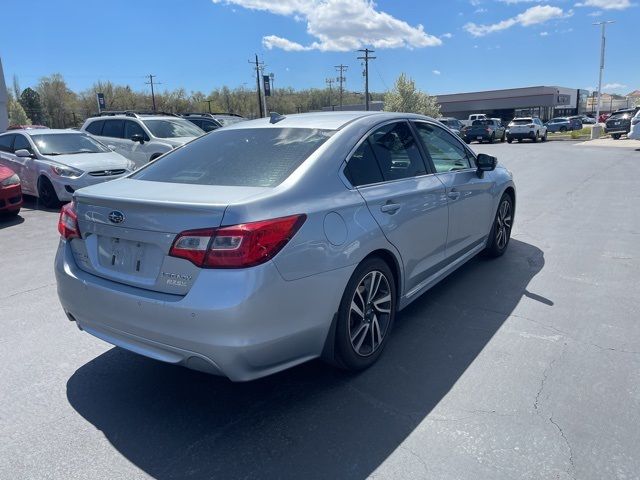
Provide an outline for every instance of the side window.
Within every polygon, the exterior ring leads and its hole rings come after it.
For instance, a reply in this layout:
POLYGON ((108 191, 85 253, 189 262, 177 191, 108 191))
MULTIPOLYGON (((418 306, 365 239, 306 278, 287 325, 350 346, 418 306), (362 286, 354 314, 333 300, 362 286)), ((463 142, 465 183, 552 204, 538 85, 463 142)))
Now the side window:
POLYGON ((456 139, 443 129, 426 123, 415 123, 418 133, 435 166, 436 172, 440 173, 471 168, 470 156, 464 147, 456 139))
POLYGON ((123 138, 123 134, 124 120, 105 120, 104 126, 102 130, 102 136, 108 137, 119 138, 123 138))
POLYGON ((89 124, 87 127, 86 131, 91 134, 95 135, 100 136, 103 128, 104 122, 103 120, 98 120, 100 121, 95 121, 89 124))
POLYGON ((12 146, 15 135, 16 134, 8 134, 10 135, 6 135, 0 136, 0 151, 12 153, 13 151, 12 146))
POLYGON ((195 125, 200 128, 202 128, 202 120, 198 119, 187 118, 187 120, 195 125))
POLYGON ((197 125, 201 128, 206 132, 209 132, 217 129, 220 128, 215 122, 208 120, 203 120, 201 125, 197 125))
POLYGON ((139 124, 130 120, 125 121, 125 125, 124 138, 131 139, 133 135, 142 135, 146 142, 150 139, 143 129, 139 124))
POLYGON ((381 127, 368 138, 383 177, 385 181, 396 180, 426 174, 426 169, 415 139, 407 122, 398 122, 381 127))
POLYGON ((22 149, 28 150, 30 153, 34 153, 31 145, 26 137, 22 135, 18 134, 17 134, 14 141, 13 150, 16 151, 22 149))
POLYGON ((346 177, 353 186, 359 186, 382 182, 383 177, 368 139, 362 143, 350 158, 344 171, 346 177))

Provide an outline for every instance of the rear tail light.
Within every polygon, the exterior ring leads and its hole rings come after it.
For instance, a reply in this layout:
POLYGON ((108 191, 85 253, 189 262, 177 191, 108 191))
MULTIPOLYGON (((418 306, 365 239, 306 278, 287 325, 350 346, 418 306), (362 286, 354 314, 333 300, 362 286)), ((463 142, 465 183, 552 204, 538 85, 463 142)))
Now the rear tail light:
POLYGON ((67 240, 74 238, 80 238, 80 231, 78 226, 76 209, 75 208, 75 204, 73 201, 63 206, 60 213, 58 225, 58 230, 61 236, 67 240))
POLYGON ((530 124, 529 123, 528 128, 534 128, 535 126, 535 124, 530 124))
POLYGON ((258 265, 267 261, 272 258, 283 248, 299 229, 306 219, 306 215, 296 215, 280 218, 225 227, 185 231, 179 234, 174 242, 168 255, 188 260, 201 268, 244 268, 258 265))

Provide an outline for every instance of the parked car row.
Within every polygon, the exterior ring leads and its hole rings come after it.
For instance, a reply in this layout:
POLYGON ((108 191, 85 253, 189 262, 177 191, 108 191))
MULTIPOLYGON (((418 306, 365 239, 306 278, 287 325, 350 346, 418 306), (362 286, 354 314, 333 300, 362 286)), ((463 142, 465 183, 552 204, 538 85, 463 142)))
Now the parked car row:
POLYGON ((632 121, 640 110, 640 107, 633 107, 635 108, 622 109, 615 112, 606 120, 605 127, 605 133, 610 134, 612 138, 616 140, 620 139, 622 135, 627 135, 630 133, 632 126, 632 121))

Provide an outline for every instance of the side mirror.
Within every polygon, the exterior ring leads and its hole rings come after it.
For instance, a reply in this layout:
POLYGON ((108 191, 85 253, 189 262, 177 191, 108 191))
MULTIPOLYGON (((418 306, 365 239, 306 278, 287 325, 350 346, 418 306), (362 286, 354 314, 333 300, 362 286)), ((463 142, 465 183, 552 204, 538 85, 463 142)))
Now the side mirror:
POLYGON ((35 158, 35 155, 26 149, 20 149, 15 151, 15 155, 20 158, 35 158))
POLYGON ((140 144, 144 144, 144 136, 140 134, 135 134, 131 136, 131 140, 135 142, 139 142, 140 144))
POLYGON ((477 168, 478 174, 481 176, 482 172, 495 170, 497 163, 497 158, 493 156, 481 153, 476 157, 477 168))

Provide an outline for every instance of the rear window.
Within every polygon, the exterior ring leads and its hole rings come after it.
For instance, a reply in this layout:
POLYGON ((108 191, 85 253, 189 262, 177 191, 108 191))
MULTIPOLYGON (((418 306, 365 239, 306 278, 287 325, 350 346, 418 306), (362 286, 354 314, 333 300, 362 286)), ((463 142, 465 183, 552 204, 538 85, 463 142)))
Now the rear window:
POLYGON ((100 121, 95 121, 89 124, 86 129, 87 132, 96 135, 100 136, 102 131, 102 129, 104 122, 103 120, 98 120, 100 121))
POLYGON ((330 130, 291 128, 261 128, 257 129, 236 129, 230 130, 220 129, 198 139, 164 156, 131 177, 140 180, 187 184, 237 186, 274 187, 281 183, 335 132, 330 130))
POLYGON ((515 119, 511 122, 515 125, 527 125, 532 123, 532 119, 528 119, 524 118, 526 119, 515 119))
POLYGON ((493 121, 492 120, 488 120, 482 119, 484 120, 474 120, 472 123, 473 126, 480 125, 493 125, 493 121))

